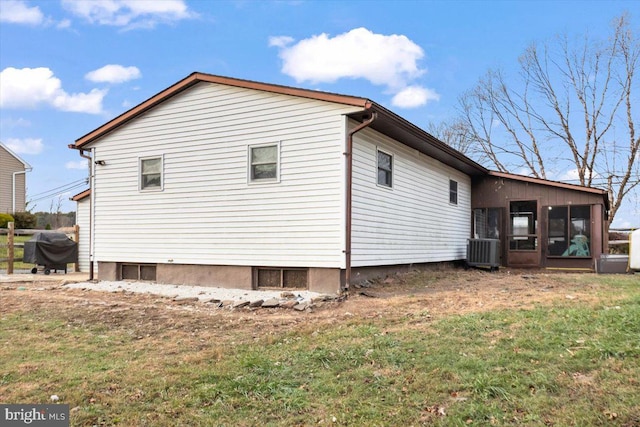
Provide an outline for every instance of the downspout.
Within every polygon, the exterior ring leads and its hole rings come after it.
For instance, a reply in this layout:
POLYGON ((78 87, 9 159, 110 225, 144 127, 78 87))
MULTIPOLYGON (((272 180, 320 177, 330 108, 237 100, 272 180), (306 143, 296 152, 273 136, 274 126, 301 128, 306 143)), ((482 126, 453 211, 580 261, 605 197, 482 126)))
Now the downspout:
POLYGON ((351 282, 351 246, 352 224, 352 198, 353 176, 353 135, 372 124, 377 117, 377 112, 371 111, 371 117, 348 132, 347 137, 347 148, 345 153, 346 167, 346 213, 345 236, 345 282, 343 290, 342 288, 343 293, 348 294, 351 282))
POLYGON ((80 156, 88 160, 89 174, 90 193, 89 210, 89 254, 90 258, 89 265, 89 280, 94 280, 94 273, 93 244, 93 217, 94 193, 93 189, 94 185, 94 165, 92 161, 92 156, 85 154, 86 150, 80 148, 79 151, 80 156))
POLYGON ((25 182, 26 180, 26 173, 32 171, 32 167, 30 167, 32 166, 26 167, 24 171, 19 171, 13 172, 12 177, 12 213, 16 213, 16 176, 19 174, 24 174, 25 176, 25 182))

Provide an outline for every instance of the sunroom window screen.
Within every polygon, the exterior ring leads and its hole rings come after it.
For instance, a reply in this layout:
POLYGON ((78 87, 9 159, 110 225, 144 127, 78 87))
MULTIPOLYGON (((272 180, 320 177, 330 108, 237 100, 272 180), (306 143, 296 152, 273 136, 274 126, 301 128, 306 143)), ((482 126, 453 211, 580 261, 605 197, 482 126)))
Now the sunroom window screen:
POLYGON ((510 250, 536 250, 538 245, 537 238, 537 201, 514 201, 510 203, 510 225, 509 246, 510 250))
POLYGON ((591 221, 590 216, 590 206, 550 206, 548 209, 548 251, 550 256, 583 257, 590 257, 590 251, 591 221))

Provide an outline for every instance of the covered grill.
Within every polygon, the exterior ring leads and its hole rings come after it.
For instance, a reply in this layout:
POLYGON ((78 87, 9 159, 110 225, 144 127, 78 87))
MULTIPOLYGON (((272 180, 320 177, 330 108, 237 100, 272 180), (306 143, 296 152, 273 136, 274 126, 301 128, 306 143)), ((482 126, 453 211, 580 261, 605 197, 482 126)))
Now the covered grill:
MULTIPOLYGON (((23 261, 26 263, 33 263, 44 267, 44 274, 50 274, 51 270, 63 270, 67 273, 67 263, 74 263, 78 262, 78 244, 62 233, 37 233, 31 240, 24 243, 24 252, 23 261)), ((36 267, 31 270, 33 274, 37 273, 38 268, 36 267)))

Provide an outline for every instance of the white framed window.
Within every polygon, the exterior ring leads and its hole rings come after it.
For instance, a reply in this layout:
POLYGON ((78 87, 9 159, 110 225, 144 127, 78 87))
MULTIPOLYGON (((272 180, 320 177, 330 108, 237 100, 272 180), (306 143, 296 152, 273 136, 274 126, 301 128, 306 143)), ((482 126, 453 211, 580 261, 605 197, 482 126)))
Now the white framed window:
POLYGON ((391 188, 393 183, 393 157, 392 155, 378 149, 377 152, 377 183, 378 185, 391 188))
POLYGON ((280 169, 279 165, 280 147, 279 143, 252 145, 248 147, 248 179, 250 183, 261 182, 279 182, 279 175, 280 169))
POLYGON ((155 156, 151 157, 141 157, 139 160, 139 187, 140 191, 161 191, 163 188, 163 156, 155 156))
POLYGON ((450 204, 458 205, 458 182, 454 180, 450 179, 449 182, 449 200, 450 204))

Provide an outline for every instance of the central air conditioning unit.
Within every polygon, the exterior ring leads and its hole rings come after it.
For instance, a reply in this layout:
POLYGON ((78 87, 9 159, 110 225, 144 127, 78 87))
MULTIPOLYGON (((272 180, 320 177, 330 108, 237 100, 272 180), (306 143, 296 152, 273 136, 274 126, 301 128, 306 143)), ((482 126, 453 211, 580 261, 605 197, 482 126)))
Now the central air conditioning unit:
POLYGON ((500 266, 500 239, 468 239, 467 256, 466 263, 468 267, 480 267, 489 268, 491 271, 498 270, 500 266))

